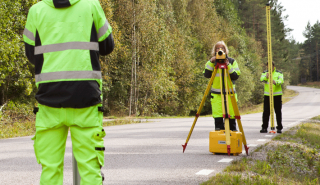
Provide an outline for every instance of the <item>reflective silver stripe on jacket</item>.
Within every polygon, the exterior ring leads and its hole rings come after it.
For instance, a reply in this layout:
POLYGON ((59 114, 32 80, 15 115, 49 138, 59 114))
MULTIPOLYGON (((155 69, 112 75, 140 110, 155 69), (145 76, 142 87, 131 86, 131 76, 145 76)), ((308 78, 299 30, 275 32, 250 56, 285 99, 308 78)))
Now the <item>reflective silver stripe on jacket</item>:
POLYGON ((99 47, 98 42, 68 42, 66 43, 53 44, 49 45, 37 46, 35 48, 35 55, 40 54, 51 52, 62 51, 72 49, 92 50, 94 50, 99 51, 99 47))
MULTIPOLYGON (((282 94, 282 91, 278 92, 275 92, 273 93, 274 95, 278 94, 282 94)), ((269 92, 264 92, 264 94, 269 94, 269 92)))
MULTIPOLYGON (((214 92, 221 93, 221 91, 222 90, 218 89, 211 88, 211 92, 214 92)), ((232 88, 231 89, 230 87, 229 92, 232 92, 232 88)), ((234 87, 233 89, 236 94, 236 91, 234 87)))
POLYGON ((27 29, 25 27, 23 34, 28 38, 33 41, 35 41, 35 38, 33 33, 27 29))
POLYGON ((230 73, 231 73, 235 70, 232 68, 231 68, 227 71, 230 73))
POLYGON ((47 81, 59 80, 64 79, 71 79, 69 80, 76 79, 102 79, 101 71, 61 71, 59 72, 55 72, 43 73, 36 75, 35 74, 35 78, 36 82, 47 81))
POLYGON ((215 68, 211 67, 208 63, 206 66, 207 69, 213 71, 214 69, 215 68))
POLYGON ((98 39, 99 39, 106 33, 109 28, 109 24, 107 20, 106 20, 105 24, 99 29, 98 34, 98 39))

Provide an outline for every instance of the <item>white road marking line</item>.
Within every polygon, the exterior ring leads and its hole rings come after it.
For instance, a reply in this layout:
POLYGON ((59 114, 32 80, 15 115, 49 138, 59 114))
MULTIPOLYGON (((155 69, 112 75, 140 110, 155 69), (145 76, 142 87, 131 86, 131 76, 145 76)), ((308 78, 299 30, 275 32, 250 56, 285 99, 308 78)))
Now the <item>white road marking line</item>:
POLYGON ((196 173, 196 175, 208 175, 214 171, 215 170, 210 170, 204 169, 196 173))
POLYGON ((265 135, 265 137, 273 137, 273 135, 265 135))
POLYGON ((266 139, 259 139, 256 141, 266 141, 266 139))
POLYGON ((230 162, 234 159, 223 159, 219 161, 217 162, 230 162))
POLYGON ((248 147, 252 147, 259 146, 257 144, 249 144, 248 147))

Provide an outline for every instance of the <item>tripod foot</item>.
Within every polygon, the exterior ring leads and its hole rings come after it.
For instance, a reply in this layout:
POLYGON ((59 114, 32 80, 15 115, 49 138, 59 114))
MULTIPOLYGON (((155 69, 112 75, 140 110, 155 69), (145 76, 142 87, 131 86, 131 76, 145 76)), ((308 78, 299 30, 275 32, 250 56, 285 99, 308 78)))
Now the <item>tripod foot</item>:
POLYGON ((183 154, 187 146, 187 143, 184 144, 186 145, 182 145, 183 149, 183 154))
POLYGON ((272 130, 268 132, 271 133, 276 134, 276 131, 275 130, 272 130))
POLYGON ((244 145, 245 150, 248 157, 248 151, 249 147, 246 146, 248 145, 244 145))

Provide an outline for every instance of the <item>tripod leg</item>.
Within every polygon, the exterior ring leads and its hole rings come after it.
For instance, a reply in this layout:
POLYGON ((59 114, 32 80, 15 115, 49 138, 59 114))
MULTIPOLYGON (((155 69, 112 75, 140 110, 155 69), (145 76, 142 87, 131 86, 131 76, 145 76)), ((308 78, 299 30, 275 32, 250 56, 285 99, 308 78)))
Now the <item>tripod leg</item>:
MULTIPOLYGON (((234 92, 233 88, 231 88, 232 90, 231 96, 231 100, 235 115, 235 117, 237 121, 239 129, 242 134, 242 139, 247 156, 248 154, 248 149, 245 136, 241 121, 240 113, 238 107, 235 96, 235 92, 234 92)), ((232 87, 232 82, 230 78, 229 77, 229 81, 232 87)), ((228 76, 230 77, 229 73, 228 71, 228 76)))
POLYGON ((228 97, 228 90, 227 81, 226 74, 227 76, 226 69, 226 65, 223 69, 222 67, 220 71, 219 69, 220 79, 220 89, 222 105, 223 118, 225 119, 225 132, 227 148, 228 155, 230 155, 230 143, 231 145, 230 137, 230 133, 229 120, 230 116, 229 114, 228 97))
POLYGON ((230 155, 231 149, 230 144, 231 146, 230 131, 230 119, 229 104, 229 100, 228 95, 229 97, 229 91, 227 73, 227 68, 224 68, 223 71, 224 75, 223 80, 225 92, 224 95, 225 102, 224 107, 225 105, 226 114, 224 115, 225 119, 225 128, 226 139, 227 149, 228 155, 230 155))
POLYGON ((203 97, 200 105, 196 115, 192 126, 189 132, 188 136, 186 140, 185 145, 182 145, 183 149, 183 154, 187 146, 187 144, 190 138, 196 123, 204 104, 207 96, 211 88, 211 86, 215 77, 217 72, 217 68, 215 68, 214 72, 213 72, 207 87, 203 97))

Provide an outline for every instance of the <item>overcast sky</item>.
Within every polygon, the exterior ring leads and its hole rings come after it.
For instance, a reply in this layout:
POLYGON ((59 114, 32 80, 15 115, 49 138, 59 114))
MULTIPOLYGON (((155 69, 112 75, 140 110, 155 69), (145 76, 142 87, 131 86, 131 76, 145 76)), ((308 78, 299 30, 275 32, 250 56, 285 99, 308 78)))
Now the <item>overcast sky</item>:
POLYGON ((290 28, 294 30, 289 34, 291 35, 287 38, 288 40, 291 36, 298 42, 304 42, 306 39, 302 34, 306 27, 308 22, 309 21, 311 25, 315 24, 318 19, 320 23, 320 0, 278 0, 278 3, 282 3, 280 4, 286 9, 283 13, 283 15, 289 15, 288 19, 284 22, 287 28, 290 28))

